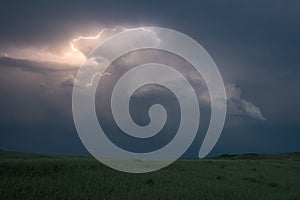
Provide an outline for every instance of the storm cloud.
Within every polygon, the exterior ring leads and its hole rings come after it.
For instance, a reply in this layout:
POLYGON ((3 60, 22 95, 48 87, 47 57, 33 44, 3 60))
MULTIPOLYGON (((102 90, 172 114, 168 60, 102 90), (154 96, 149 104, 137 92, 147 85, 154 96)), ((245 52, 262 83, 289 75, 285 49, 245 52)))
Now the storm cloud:
MULTIPOLYGON (((296 1, 277 1, 247 1, 241 2, 229 1, 225 2, 215 1, 204 2, 200 1, 180 2, 168 1, 146 2, 134 1, 130 3, 105 1, 93 1, 86 3, 75 1, 64 3, 57 1, 42 2, 30 1, 23 2, 3 1, 0 10, 0 68, 0 110, 0 148, 22 151, 79 154, 86 153, 76 133, 72 118, 71 103, 72 88, 74 84, 77 70, 81 63, 98 41, 90 42, 86 39, 73 41, 80 36, 96 36, 103 28, 108 29, 101 40, 123 29, 119 27, 113 30, 117 25, 127 28, 134 28, 142 26, 156 26, 170 28, 185 33, 203 45, 216 63, 223 77, 226 86, 228 109, 228 114, 222 135, 212 154, 254 152, 276 152, 299 151, 300 127, 298 117, 300 113, 299 109, 300 95, 298 91, 300 70, 299 49, 300 43, 298 38, 300 32, 299 13, 300 3, 296 1), (72 51, 70 44, 72 40, 79 52, 72 51)), ((182 72, 192 80, 194 85, 200 88, 198 97, 202 106, 207 107, 210 101, 204 82, 192 73, 182 72)), ((196 139, 186 155, 194 156, 202 141, 196 139)), ((127 65, 133 64, 140 58, 132 56, 122 61, 127 65)), ((157 92, 157 88, 145 88, 140 93, 157 92)), ((164 57, 160 55, 155 58, 159 61, 164 57)), ((113 77, 114 73, 105 75, 113 77)))

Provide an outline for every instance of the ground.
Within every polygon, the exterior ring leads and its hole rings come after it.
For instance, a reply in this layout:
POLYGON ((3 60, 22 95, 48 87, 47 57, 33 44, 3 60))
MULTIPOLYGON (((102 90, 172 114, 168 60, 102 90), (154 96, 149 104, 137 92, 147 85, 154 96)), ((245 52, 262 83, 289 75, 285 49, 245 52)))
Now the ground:
POLYGON ((143 174, 129 174, 110 169, 91 157, 42 155, 0 151, 0 199, 6 200, 15 199, 28 199, 32 200, 51 199, 118 199, 132 199, 136 200, 143 199, 218 199, 239 200, 256 199, 254 200, 279 199, 295 200, 300 198, 300 153, 273 155, 258 155, 254 154, 242 155, 227 155, 206 159, 182 159, 159 171, 143 174))

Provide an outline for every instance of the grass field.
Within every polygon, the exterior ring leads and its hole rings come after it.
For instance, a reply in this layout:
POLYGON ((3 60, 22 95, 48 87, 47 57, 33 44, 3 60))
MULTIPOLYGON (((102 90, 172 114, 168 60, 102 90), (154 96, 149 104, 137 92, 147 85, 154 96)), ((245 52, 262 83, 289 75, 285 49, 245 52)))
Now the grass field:
POLYGON ((53 199, 57 200, 66 199, 131 199, 135 200, 144 199, 217 199, 240 200, 253 199, 257 200, 276 199, 294 200, 300 198, 300 153, 276 155, 250 155, 224 156, 208 159, 180 160, 165 168, 155 172, 143 174, 131 174, 115 171, 103 165, 91 157, 57 156, 29 154, 0 151, 0 200, 19 199, 53 199))

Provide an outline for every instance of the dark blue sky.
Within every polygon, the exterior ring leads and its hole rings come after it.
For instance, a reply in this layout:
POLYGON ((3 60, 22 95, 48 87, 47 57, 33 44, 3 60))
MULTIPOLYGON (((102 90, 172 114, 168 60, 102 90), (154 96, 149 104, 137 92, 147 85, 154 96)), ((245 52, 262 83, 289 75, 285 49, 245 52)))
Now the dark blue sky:
MULTIPOLYGON (((58 62, 49 55, 56 55, 71 39, 80 35, 95 35, 103 28, 153 26, 169 28, 182 32, 199 42, 209 53, 216 63, 224 79, 230 97, 229 102, 230 107, 223 132, 217 144, 211 154, 238 153, 256 152, 261 153, 271 153, 300 151, 300 111, 299 107, 300 43, 300 1, 285 1, 271 0, 265 1, 249 1, 125 1, 1 1, 0 12, 0 82, 0 149, 19 151, 65 154, 87 154, 76 132, 71 113, 72 88, 68 84, 68 75, 76 72, 77 65, 58 62), (34 52, 43 52, 40 57, 30 56, 34 52), (253 113, 253 109, 259 110, 259 114, 253 113), (44 62, 43 55, 47 58, 44 62)), ((186 154, 195 156, 201 143, 200 135, 186 154)))

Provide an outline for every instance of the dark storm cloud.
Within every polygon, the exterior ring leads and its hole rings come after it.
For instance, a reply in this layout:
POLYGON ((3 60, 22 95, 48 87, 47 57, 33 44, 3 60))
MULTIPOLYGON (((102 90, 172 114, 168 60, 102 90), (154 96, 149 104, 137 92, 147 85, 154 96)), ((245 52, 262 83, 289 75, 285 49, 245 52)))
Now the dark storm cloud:
MULTIPOLYGON (((57 51, 62 45, 66 45, 71 38, 82 35, 96 34, 102 27, 111 28, 119 24, 127 27, 150 26, 160 26, 180 31, 190 36, 202 44, 212 57, 219 68, 226 83, 233 83, 243 92, 237 104, 246 106, 241 99, 245 99, 260 108, 266 121, 250 119, 241 113, 246 107, 236 111, 237 115, 228 115, 222 136, 213 153, 270 152, 299 151, 299 120, 300 110, 298 109, 300 100, 299 88, 300 62, 299 56, 300 12, 300 2, 295 0, 288 1, 278 0, 256 1, 191 1, 187 2, 167 1, 28 1, 2 1, 0 8, 0 51, 4 52, 10 49, 29 47, 48 47, 49 51, 57 51)), ((71 114, 71 91, 74 80, 74 68, 65 64, 24 60, 24 59, 0 58, 1 82, 1 99, 0 103, 1 113, 0 148, 6 148, 14 150, 68 153, 83 151, 75 132, 71 114), (35 74, 19 74, 12 71, 19 68, 24 72, 29 72, 35 74), (27 145, 16 142, 16 138, 21 141, 25 140, 27 145), (66 137, 60 137, 60 133, 68 133, 66 137), (35 138, 34 145, 29 138, 35 138), (26 121, 29 117, 33 120, 26 121)), ((194 146, 189 150, 189 155, 195 155, 200 144, 196 140, 194 146)))
POLYGON ((102 1, 50 1, 29 1, 25 2, 7 1, 2 1, 0 9, 0 26, 6 28, 1 28, 0 48, 3 48, 16 45, 23 46, 39 45, 42 46, 46 45, 55 49, 55 46, 70 40, 72 38, 81 34, 90 34, 90 31, 99 31, 99 28, 107 27, 112 28, 117 25, 136 26, 144 25, 145 19, 152 17, 148 16, 140 16, 143 18, 137 18, 136 16, 139 12, 147 11, 147 9, 143 8, 143 3, 125 4, 124 2, 102 1))
POLYGON ((62 64, 53 62, 45 62, 30 60, 23 59, 19 59, 7 57, 0 57, 0 67, 3 68, 18 68, 24 71, 26 71, 36 73, 40 73, 59 72, 57 71, 66 72, 74 71, 79 67, 66 64, 62 64))
POLYGON ((55 69, 55 67, 63 67, 64 65, 53 63, 47 63, 7 58, 1 58, 0 65, 0 108, 1 112, 0 117, 0 142, 1 140, 0 148, 10 150, 46 153, 72 153, 81 154, 85 151, 81 144, 79 139, 76 135, 75 128, 73 124, 71 112, 71 92, 72 88, 68 87, 62 87, 61 83, 65 76, 73 71, 67 68, 55 69))

